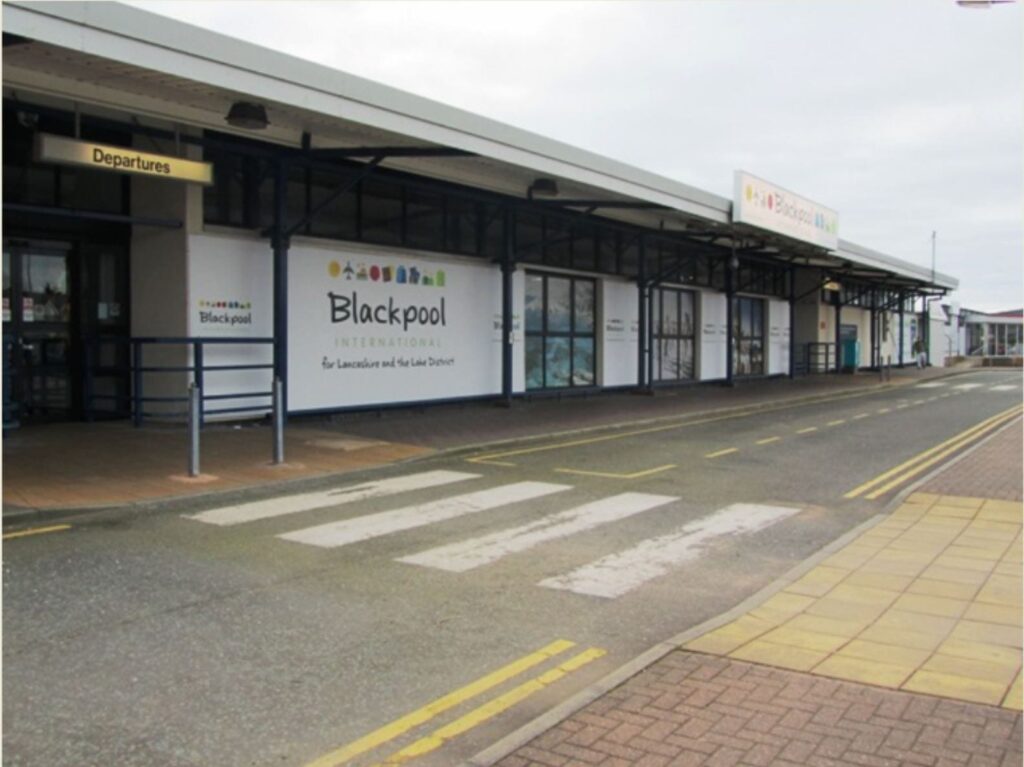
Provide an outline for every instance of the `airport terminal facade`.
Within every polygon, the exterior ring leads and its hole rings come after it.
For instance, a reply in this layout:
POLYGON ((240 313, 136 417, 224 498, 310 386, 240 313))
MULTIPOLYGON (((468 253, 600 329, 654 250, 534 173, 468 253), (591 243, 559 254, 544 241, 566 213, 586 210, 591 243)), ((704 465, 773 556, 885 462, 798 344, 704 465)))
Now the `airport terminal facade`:
POLYGON ((480 398, 510 401, 517 397, 723 382, 910 363, 927 336, 929 300, 956 288, 956 280, 838 239, 838 213, 745 172, 735 173, 733 199, 724 198, 466 112, 125 6, 101 3, 4 3, 4 339, 11 399, 24 419, 177 413, 189 381, 201 383, 208 418, 266 412, 271 375, 283 381, 288 413, 312 413, 480 398))

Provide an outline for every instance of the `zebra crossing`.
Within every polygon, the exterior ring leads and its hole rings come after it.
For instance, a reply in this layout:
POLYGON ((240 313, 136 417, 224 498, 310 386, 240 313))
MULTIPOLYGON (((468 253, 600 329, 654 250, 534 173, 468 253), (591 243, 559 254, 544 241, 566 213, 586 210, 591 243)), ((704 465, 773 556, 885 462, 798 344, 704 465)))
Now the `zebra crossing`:
MULTIPOLYGON (((530 503, 557 496, 572 498, 573 485, 534 481, 508 482, 466 492, 461 490, 488 479, 484 475, 451 471, 426 471, 316 492, 312 492, 212 509, 183 517, 196 522, 222 527, 272 520, 281 525, 295 522, 303 512, 331 513, 336 507, 346 518, 269 534, 283 542, 327 549, 335 549, 473 515, 514 507, 530 511, 530 503), (405 492, 444 487, 445 496, 412 504, 400 502, 405 492), (382 510, 351 509, 352 505, 393 496, 399 501, 395 507, 382 510)), ((802 511, 797 507, 733 504, 681 525, 670 532, 631 545, 568 572, 539 580, 539 587, 614 600, 701 556, 714 539, 755 533, 802 511)), ((399 563, 454 573, 466 573, 597 528, 608 526, 681 501, 681 497, 637 492, 622 492, 580 504, 567 500, 566 507, 521 524, 396 557, 399 563)))
POLYGON ((955 383, 940 381, 930 381, 914 385, 914 389, 932 389, 947 388, 957 391, 967 392, 979 389, 984 389, 985 391, 1000 392, 1011 391, 1021 389, 1022 383, 989 385, 977 382, 955 383))

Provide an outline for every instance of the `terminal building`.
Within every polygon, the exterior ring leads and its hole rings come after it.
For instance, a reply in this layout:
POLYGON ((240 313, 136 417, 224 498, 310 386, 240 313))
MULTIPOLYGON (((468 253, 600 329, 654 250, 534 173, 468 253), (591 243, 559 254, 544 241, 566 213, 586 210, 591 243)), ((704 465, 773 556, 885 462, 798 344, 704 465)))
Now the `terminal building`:
POLYGON ((730 199, 443 104, 127 6, 93 2, 9 3, 3 5, 3 313, 6 401, 21 420, 159 416, 181 411, 189 383, 200 385, 206 418, 232 418, 267 412, 272 376, 282 381, 288 414, 317 413, 474 399, 508 402, 519 397, 741 381, 913 364, 919 344, 928 345, 929 305, 958 286, 954 279, 839 238, 839 212, 737 169, 730 199))

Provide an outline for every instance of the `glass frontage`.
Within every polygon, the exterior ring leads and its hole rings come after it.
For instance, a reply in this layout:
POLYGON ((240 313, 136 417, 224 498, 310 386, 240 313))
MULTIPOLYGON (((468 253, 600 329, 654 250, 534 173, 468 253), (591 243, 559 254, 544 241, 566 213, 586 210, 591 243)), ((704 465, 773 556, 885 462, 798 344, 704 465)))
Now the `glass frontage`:
POLYGON ((654 339, 657 352, 655 375, 657 381, 693 380, 695 372, 695 345, 694 338, 696 323, 694 308, 694 296, 693 292, 671 289, 660 289, 656 292, 654 339))
POLYGON ((733 371, 735 376, 763 375, 765 370, 764 359, 764 300, 745 297, 734 297, 732 310, 733 333, 733 371))
POLYGON ((527 273, 525 301, 526 335, 526 386, 529 390, 595 386, 596 381, 595 332, 596 323, 595 281, 588 279, 527 273))

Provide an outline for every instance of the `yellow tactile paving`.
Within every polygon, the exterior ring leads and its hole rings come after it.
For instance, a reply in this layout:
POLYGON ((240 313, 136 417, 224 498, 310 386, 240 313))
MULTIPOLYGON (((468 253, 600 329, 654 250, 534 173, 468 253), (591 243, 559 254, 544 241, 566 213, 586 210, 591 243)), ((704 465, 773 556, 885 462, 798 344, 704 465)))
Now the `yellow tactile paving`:
POLYGON ((891 515, 741 617, 684 645, 690 649, 875 685, 1021 709, 1022 579, 1021 572, 1023 504, 1004 501, 914 493, 891 515))

